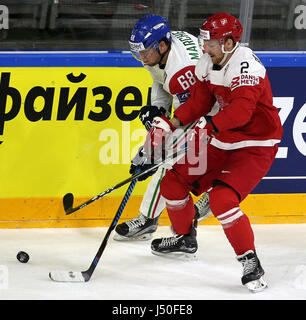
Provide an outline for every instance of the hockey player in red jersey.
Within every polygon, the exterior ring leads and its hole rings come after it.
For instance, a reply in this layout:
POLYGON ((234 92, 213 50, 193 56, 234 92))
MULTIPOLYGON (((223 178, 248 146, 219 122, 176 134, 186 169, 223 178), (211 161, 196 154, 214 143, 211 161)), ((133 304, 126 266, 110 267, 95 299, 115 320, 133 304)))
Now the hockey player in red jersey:
POLYGON ((194 207, 190 192, 197 195, 210 189, 210 207, 214 215, 222 225, 225 234, 243 267, 242 284, 252 291, 259 291, 268 286, 263 278, 264 271, 261 266, 255 250, 254 235, 248 217, 240 208, 240 204, 266 174, 273 163, 283 131, 277 109, 272 105, 272 94, 265 68, 250 49, 239 45, 243 28, 237 18, 225 13, 219 13, 208 18, 201 27, 199 38, 204 54, 199 61, 195 69, 197 81, 191 92, 191 97, 174 112, 174 117, 170 120, 162 116, 154 119, 153 126, 146 139, 146 147, 158 148, 162 146, 155 142, 164 139, 176 128, 200 119, 192 135, 192 142, 208 141, 206 153, 199 153, 199 161, 207 161, 207 170, 190 174, 192 166, 190 163, 174 165, 172 170, 168 170, 161 183, 161 192, 166 201, 166 207, 175 235, 171 237, 153 240, 151 246, 153 254, 193 253, 198 249, 193 225, 194 207), (216 100, 221 108, 218 113, 211 117, 207 116, 216 100))

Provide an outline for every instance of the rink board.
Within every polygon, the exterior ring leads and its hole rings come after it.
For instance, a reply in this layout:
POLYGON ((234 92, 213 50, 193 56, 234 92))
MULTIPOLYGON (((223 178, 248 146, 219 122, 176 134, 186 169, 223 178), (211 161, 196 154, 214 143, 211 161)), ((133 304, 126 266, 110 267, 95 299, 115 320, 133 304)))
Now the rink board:
MULTIPOLYGON (((0 62, 1 77, 0 86, 0 154, 1 193, 0 205, 1 211, 0 228, 96 227, 109 225, 125 192, 125 187, 69 216, 65 215, 62 205, 62 195, 71 191, 76 197, 75 204, 79 204, 128 177, 128 172, 130 160, 143 142, 146 132, 137 117, 139 108, 147 103, 150 93, 151 79, 147 71, 127 53, 79 52, 34 52, 16 53, 2 52, 0 62)), ((267 68, 274 96, 274 104, 278 107, 285 132, 276 159, 267 175, 241 205, 244 212, 249 216, 252 223, 306 223, 306 93, 304 88, 306 69, 306 53, 293 53, 259 53, 258 55, 267 68)), ((137 184, 122 216, 122 222, 138 214, 141 198, 146 188, 146 181, 137 184)), ((169 225, 169 220, 165 211, 160 220, 160 225, 169 225)), ((215 218, 210 217, 202 224, 219 224, 215 218)))
MULTIPOLYGON (((10 199, 1 199, 0 204, 2 215, 0 222, 0 228, 37 228, 98 227, 109 226, 120 204, 122 197, 117 196, 113 197, 107 197, 95 202, 79 211, 67 216, 64 211, 62 205, 62 199, 58 198, 10 199)), ((250 219, 251 223, 258 224, 306 223, 306 216, 305 212, 306 204, 306 194, 250 194, 241 204, 242 210, 247 214, 250 219)), ((138 211, 142 197, 140 196, 134 196, 129 201, 121 217, 120 222, 133 218, 138 211)), ((199 223, 203 225, 219 225, 219 222, 212 215, 210 217, 199 223)), ((164 211, 161 216, 159 224, 165 226, 171 225, 166 212, 164 211)), ((76 205, 81 204, 89 198, 80 198, 75 200, 76 205)))

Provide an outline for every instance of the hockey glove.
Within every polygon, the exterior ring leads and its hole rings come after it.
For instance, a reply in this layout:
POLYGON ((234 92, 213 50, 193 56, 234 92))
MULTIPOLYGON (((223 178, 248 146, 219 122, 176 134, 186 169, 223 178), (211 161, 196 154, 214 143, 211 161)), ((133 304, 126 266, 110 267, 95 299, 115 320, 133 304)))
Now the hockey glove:
POLYGON ((163 107, 151 106, 152 105, 147 105, 143 107, 140 110, 139 118, 148 131, 151 129, 153 120, 155 117, 159 117, 160 116, 165 115, 166 111, 163 107))
POLYGON ((188 148, 193 151, 196 156, 199 156, 206 147, 208 143, 208 142, 218 131, 214 125, 211 119, 211 117, 201 117, 198 121, 195 127, 189 136, 188 141, 188 148))
MULTIPOLYGON (((152 165, 150 164, 148 164, 148 159, 144 151, 143 147, 140 147, 135 157, 132 159, 130 168, 129 172, 131 175, 135 174, 138 169, 141 171, 143 171, 147 169, 152 165)), ((145 180, 156 172, 158 168, 155 169, 150 171, 146 174, 138 178, 138 181, 141 181, 145 180)))
POLYGON ((144 149, 147 155, 149 155, 153 163, 161 159, 165 159, 165 152, 164 148, 167 139, 176 128, 172 124, 164 115, 159 117, 155 117, 152 124, 152 127, 148 133, 146 139, 144 146, 144 149))

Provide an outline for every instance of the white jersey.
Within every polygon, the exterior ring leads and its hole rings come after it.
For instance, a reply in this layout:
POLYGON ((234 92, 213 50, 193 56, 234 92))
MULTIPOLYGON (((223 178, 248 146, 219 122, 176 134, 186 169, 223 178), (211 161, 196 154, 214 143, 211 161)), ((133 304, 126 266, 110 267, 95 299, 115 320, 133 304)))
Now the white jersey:
POLYGON ((194 85, 196 81, 194 72, 195 66, 202 55, 202 52, 198 44, 197 38, 190 34, 184 31, 172 31, 172 38, 171 47, 166 64, 164 69, 160 69, 158 64, 155 67, 145 66, 152 76, 153 82, 151 94, 151 104, 160 107, 164 107, 170 114, 171 110, 171 106, 173 103, 174 110, 188 99, 192 85, 194 85))

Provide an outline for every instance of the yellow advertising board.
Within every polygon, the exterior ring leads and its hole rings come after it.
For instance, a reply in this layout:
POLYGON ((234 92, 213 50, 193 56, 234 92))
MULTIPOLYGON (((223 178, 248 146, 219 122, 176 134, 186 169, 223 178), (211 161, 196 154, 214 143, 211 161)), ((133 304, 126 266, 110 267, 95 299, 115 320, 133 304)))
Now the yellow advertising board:
MULTIPOLYGON (((142 143, 146 133, 139 120, 131 121, 137 117, 137 110, 147 102, 151 80, 146 71, 139 68, 114 68, 71 68, 53 67, 49 68, 1 68, 0 103, 1 114, 0 127, 2 143, 0 147, 1 175, 2 179, 0 204, 2 226, 35 226, 37 221, 44 221, 43 225, 54 226, 47 222, 68 219, 61 207, 61 197, 68 192, 72 192, 78 198, 90 197, 112 186, 127 177, 131 158, 142 143)), ((87 211, 94 215, 95 204, 77 215, 82 220, 86 220, 87 211)), ((146 183, 138 183, 133 194, 139 196, 144 193, 146 183)), ((111 196, 119 196, 125 193, 123 188, 114 192, 111 196)))
MULTIPOLYGON (((0 228, 65 227, 84 227, 109 225, 127 188, 123 187, 104 198, 69 216, 65 215, 62 205, 62 196, 71 191, 76 197, 75 204, 79 204, 127 178, 131 159, 143 142, 146 132, 137 117, 139 108, 146 104, 149 98, 152 81, 147 71, 142 68, 91 67, 55 67, 49 68, 13 67, 1 69, 0 96, 0 172, 1 176, 0 195, 0 228)), ((299 207, 306 208, 305 194, 296 195, 250 195, 242 205, 246 213, 250 212, 250 217, 257 223, 272 223, 305 222, 305 212, 297 216, 293 201, 299 201, 299 207), (294 205, 289 208, 290 203, 294 205)), ((137 184, 132 196, 123 214, 122 219, 130 218, 137 215, 142 196, 147 186, 147 181, 137 184)), ((167 216, 164 212, 160 223, 169 224, 167 216)), ((203 223, 218 224, 212 216, 203 223)))

